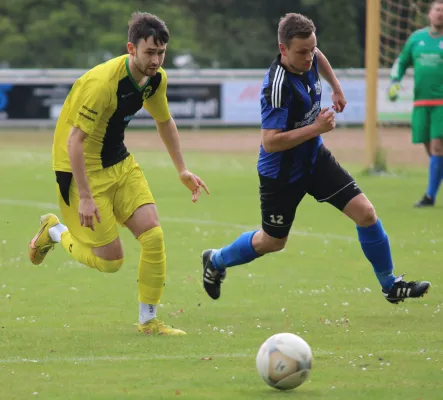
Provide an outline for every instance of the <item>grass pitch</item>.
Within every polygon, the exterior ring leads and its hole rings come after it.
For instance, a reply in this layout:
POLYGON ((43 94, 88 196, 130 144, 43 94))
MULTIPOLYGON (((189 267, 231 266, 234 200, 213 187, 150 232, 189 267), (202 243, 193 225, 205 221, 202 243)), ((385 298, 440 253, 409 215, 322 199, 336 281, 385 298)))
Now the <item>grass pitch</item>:
POLYGON ((50 253, 43 265, 35 267, 27 259, 27 244, 38 228, 39 215, 51 211, 57 213, 54 176, 51 171, 50 147, 13 144, 0 147, 0 399, 7 399, 258 399, 343 399, 434 400, 440 398, 443 369, 441 270, 443 247, 442 206, 427 210, 414 210, 411 206, 426 187, 426 169, 397 170, 394 176, 377 177, 361 176, 359 166, 347 166, 376 207, 390 238, 397 273, 406 273, 406 279, 428 279, 434 286, 425 298, 395 306, 384 300, 372 269, 361 252, 354 224, 330 206, 307 197, 300 205, 288 246, 284 251, 261 258, 251 264, 230 269, 219 300, 211 301, 201 286, 200 252, 204 249, 228 244, 245 230, 260 226, 260 217, 255 155, 186 153, 188 167, 203 178, 211 189, 211 196, 203 195, 197 204, 191 204, 190 195, 178 180, 171 162, 165 152, 140 152, 134 154, 145 172, 156 199, 166 239, 168 263, 167 285, 158 316, 166 322, 188 331, 187 337, 168 338, 143 337, 134 329, 138 314, 136 277, 139 253, 138 244, 126 229, 121 231, 126 253, 125 264, 117 274, 105 275, 72 261, 61 247, 50 253), (312 346, 314 357, 312 375, 304 385, 292 392, 280 392, 266 386, 255 370, 255 354, 267 337, 283 330, 299 334, 312 346))

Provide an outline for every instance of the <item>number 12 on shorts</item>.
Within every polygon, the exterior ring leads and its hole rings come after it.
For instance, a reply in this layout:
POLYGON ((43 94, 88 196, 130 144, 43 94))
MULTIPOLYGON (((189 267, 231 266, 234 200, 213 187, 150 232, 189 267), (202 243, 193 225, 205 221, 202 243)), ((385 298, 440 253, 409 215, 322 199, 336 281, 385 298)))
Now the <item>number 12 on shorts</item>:
POLYGON ((283 225, 283 215, 276 215, 272 214, 271 216, 270 214, 270 220, 272 224, 283 225))

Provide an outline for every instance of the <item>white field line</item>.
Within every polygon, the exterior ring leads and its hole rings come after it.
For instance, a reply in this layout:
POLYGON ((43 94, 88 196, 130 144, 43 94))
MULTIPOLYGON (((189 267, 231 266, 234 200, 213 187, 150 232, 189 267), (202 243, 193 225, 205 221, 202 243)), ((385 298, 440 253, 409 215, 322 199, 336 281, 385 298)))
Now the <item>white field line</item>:
MULTIPOLYGON (((79 363, 110 362, 120 362, 151 361, 160 360, 167 361, 179 360, 206 359, 210 358, 213 360, 219 359, 240 358, 255 358, 256 354, 232 353, 234 354, 220 354, 208 355, 202 354, 198 355, 194 354, 186 355, 157 355, 135 356, 90 356, 68 357, 21 358, 17 357, 8 358, 4 359, 0 359, 0 365, 11 364, 26 364, 47 363, 51 364, 56 363, 79 363)), ((432 354, 441 354, 441 350, 417 351, 407 351, 399 349, 390 349, 377 351, 372 355, 365 355, 360 359, 361 350, 352 353, 348 352, 338 353, 319 349, 313 351, 313 357, 331 355, 345 358, 358 359, 358 361, 375 359, 382 355, 404 354, 411 355, 420 355, 427 358, 432 354)))
POLYGON ((208 358, 216 359, 217 358, 245 358, 253 355, 233 353, 235 354, 196 355, 195 354, 187 355, 164 355, 130 356, 94 356, 72 357, 48 357, 31 359, 31 358, 17 358, 0 359, 0 365, 5 364, 16 364, 39 363, 77 363, 100 362, 104 361, 115 362, 150 361, 161 360, 186 360, 208 358))
MULTIPOLYGON (((234 224, 227 222, 208 220, 204 220, 188 218, 160 216, 160 221, 183 223, 188 223, 198 225, 203 225, 216 226, 234 229, 245 230, 250 230, 257 229, 257 226, 234 224)), ((24 207, 30 207, 40 209, 54 210, 55 211, 59 209, 57 204, 40 202, 0 198, 0 205, 4 205, 24 207)), ((296 236, 312 237, 312 238, 336 240, 348 242, 355 242, 358 240, 354 237, 340 235, 329 233, 319 233, 295 230, 293 229, 289 234, 296 236)))

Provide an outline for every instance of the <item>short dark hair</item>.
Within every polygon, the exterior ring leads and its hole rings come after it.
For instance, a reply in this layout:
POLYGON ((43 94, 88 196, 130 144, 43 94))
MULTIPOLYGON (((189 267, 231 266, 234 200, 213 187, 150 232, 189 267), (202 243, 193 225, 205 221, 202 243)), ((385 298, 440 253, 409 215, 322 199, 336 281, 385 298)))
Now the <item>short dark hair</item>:
POLYGON ((438 4, 443 5, 443 0, 435 0, 431 2, 429 8, 429 12, 432 9, 434 5, 438 4))
POLYGON ((294 38, 300 38, 305 39, 309 37, 313 32, 315 34, 316 28, 312 20, 308 18, 301 14, 295 13, 289 13, 280 19, 278 27, 278 38, 279 42, 289 46, 290 41, 294 38))
POLYGON ((134 12, 131 19, 128 24, 129 25, 128 32, 128 41, 136 45, 137 45, 140 40, 146 40, 152 36, 155 44, 167 44, 169 39, 169 32, 164 21, 156 16, 149 13, 138 12, 134 12))

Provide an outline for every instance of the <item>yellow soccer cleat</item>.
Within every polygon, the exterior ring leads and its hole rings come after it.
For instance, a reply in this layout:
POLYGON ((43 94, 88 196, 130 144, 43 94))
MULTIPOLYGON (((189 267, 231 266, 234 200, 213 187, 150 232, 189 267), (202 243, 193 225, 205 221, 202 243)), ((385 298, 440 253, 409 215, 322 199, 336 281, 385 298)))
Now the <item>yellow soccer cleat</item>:
POLYGON ((54 214, 48 214, 41 216, 40 221, 41 226, 39 231, 34 237, 31 241, 29 245, 29 255, 30 259, 33 264, 38 265, 42 263, 46 255, 50 250, 54 248, 54 242, 51 238, 49 234, 49 229, 54 226, 60 223, 58 217, 54 214))
POLYGON ((176 329, 166 325, 164 322, 156 318, 155 318, 144 324, 139 323, 137 328, 138 332, 142 333, 146 335, 152 335, 173 336, 183 336, 187 333, 179 329, 176 329))

